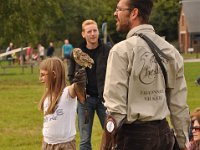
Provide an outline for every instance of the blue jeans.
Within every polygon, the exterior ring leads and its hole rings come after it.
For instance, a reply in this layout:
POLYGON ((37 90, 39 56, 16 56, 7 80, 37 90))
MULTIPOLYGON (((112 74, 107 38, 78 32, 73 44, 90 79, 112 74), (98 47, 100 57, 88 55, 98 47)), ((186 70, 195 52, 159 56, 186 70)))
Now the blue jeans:
POLYGON ((89 123, 85 124, 84 121, 85 121, 84 110, 85 109, 84 105, 79 102, 78 103, 78 111, 77 109, 78 115, 78 122, 80 134, 80 150, 91 150, 92 148, 91 143, 91 139, 92 129, 95 112, 95 110, 100 121, 102 128, 103 128, 106 116, 106 109, 103 104, 101 100, 99 98, 95 97, 88 97, 86 102, 87 108, 88 106, 89 118, 89 123))

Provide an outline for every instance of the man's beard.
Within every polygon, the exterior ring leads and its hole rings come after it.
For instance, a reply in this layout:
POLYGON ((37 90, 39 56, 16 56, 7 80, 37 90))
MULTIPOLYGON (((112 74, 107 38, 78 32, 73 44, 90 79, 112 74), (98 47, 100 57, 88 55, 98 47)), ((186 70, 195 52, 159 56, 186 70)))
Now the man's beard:
POLYGON ((127 22, 128 23, 121 25, 118 21, 118 24, 116 24, 116 31, 119 32, 124 33, 128 33, 128 32, 130 28, 130 23, 128 19, 127 22))

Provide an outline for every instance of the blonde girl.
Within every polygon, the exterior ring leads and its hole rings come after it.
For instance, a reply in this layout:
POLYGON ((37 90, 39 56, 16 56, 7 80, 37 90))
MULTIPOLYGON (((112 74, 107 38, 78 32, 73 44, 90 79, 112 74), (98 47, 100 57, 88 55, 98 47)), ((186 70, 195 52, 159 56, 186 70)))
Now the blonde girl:
POLYGON ((56 57, 51 57, 53 58, 48 58, 42 61, 40 65, 40 74, 39 78, 41 82, 45 84, 45 89, 40 101, 39 105, 39 109, 44 112, 43 134, 43 139, 42 150, 60 150, 58 149, 67 150, 76 150, 75 134, 76 136, 76 128, 75 124, 76 118, 76 114, 77 100, 76 95, 74 91, 74 84, 70 85, 71 86, 66 86, 66 79, 65 68, 63 63, 60 59, 56 57))

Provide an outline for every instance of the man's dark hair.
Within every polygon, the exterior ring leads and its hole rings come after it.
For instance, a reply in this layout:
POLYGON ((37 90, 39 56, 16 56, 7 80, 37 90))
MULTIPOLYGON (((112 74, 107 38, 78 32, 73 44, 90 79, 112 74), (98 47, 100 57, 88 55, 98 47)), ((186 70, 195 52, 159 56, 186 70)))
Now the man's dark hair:
POLYGON ((148 23, 151 12, 153 5, 153 0, 129 0, 129 6, 131 9, 138 8, 139 12, 138 16, 142 19, 142 23, 148 23))

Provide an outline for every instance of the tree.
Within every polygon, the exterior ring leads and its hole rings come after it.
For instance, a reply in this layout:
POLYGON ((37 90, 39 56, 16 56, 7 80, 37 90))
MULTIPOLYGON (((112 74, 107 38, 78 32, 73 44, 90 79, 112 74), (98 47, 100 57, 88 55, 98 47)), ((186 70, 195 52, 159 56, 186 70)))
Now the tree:
POLYGON ((5 44, 10 42, 11 41, 17 45, 20 46, 30 42, 34 44, 35 44, 40 41, 44 43, 43 38, 45 38, 53 36, 52 30, 49 30, 54 23, 56 18, 63 17, 62 11, 61 13, 59 4, 53 0, 44 1, 36 0, 28 0, 30 1, 22 0, 6 0, 0 3, 0 21, 1 19, 0 26, 4 28, 0 28, 0 44, 5 44))
POLYGON ((151 15, 150 22, 154 27, 157 33, 162 36, 165 36, 167 40, 172 41, 177 39, 178 33, 178 24, 180 9, 179 1, 177 0, 168 0, 166 3, 166 0, 156 0, 154 4, 154 7, 151 15))
MULTIPOLYGON (((67 37, 69 38, 73 45, 77 46, 81 43, 82 39, 81 34, 81 26, 82 22, 86 19, 94 19, 98 24, 101 34, 101 27, 104 22, 107 22, 108 26, 108 32, 112 38, 114 42, 118 42, 126 37, 124 34, 117 33, 115 29, 116 27, 115 23, 116 23, 113 15, 117 1, 113 0, 108 1, 106 0, 62 0, 50 0, 46 1, 36 0, 0 0, 0 27, 0 46, 2 45, 7 46, 9 42, 13 42, 17 47, 21 46, 25 46, 26 43, 32 43, 32 45, 36 45, 39 42, 46 46, 48 45, 49 41, 63 41, 67 37)), ((156 31, 161 35, 166 36, 168 40, 173 40, 177 38, 177 33, 179 10, 179 5, 178 0, 170 0, 166 2, 165 0, 155 0, 155 5, 152 13, 151 22, 154 26, 156 31)), ((102 34, 99 35, 102 37, 102 34)))

